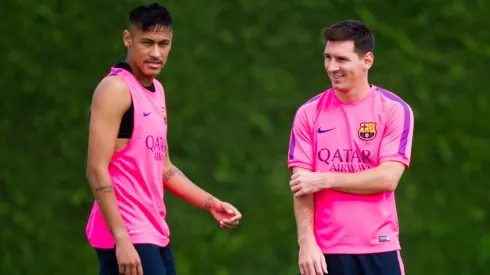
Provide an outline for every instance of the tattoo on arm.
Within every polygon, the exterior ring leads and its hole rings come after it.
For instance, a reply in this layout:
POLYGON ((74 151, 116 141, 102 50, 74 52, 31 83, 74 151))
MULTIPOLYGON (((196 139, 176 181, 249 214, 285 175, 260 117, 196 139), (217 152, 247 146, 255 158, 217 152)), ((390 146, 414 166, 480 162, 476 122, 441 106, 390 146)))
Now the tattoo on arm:
POLYGON ((111 184, 103 186, 102 186, 95 189, 96 193, 97 192, 101 191, 105 193, 113 192, 113 185, 111 184))
POLYGON ((164 177, 164 182, 167 182, 170 178, 176 174, 180 174, 180 175, 185 177, 185 176, 178 168, 174 167, 173 167, 166 171, 165 170, 164 177))
POLYGON ((214 201, 213 197, 208 197, 205 202, 204 208, 207 210, 210 210, 214 203, 214 201))

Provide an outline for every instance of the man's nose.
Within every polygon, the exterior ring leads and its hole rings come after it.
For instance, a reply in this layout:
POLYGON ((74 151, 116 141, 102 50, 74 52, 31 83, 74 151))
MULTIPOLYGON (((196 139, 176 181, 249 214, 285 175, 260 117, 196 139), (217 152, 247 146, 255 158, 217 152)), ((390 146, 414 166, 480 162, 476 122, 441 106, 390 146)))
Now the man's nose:
POLYGON ((150 56, 153 57, 160 57, 161 55, 161 53, 159 48, 156 44, 154 47, 153 46, 150 52, 150 56))
POLYGON ((338 65, 335 61, 331 60, 328 64, 327 71, 330 72, 337 71, 339 69, 338 65))

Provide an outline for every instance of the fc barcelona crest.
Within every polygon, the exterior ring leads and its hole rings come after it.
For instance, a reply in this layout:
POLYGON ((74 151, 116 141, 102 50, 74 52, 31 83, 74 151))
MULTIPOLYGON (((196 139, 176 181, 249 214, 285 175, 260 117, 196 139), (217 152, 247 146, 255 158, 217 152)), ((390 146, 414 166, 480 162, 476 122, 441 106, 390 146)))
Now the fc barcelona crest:
POLYGON ((164 107, 161 108, 162 112, 162 115, 166 124, 167 124, 167 117, 166 108, 164 107))
POLYGON ((361 140, 368 141, 373 140, 376 136, 377 133, 376 128, 376 123, 372 122, 364 122, 360 124, 360 129, 359 127, 358 135, 361 140))

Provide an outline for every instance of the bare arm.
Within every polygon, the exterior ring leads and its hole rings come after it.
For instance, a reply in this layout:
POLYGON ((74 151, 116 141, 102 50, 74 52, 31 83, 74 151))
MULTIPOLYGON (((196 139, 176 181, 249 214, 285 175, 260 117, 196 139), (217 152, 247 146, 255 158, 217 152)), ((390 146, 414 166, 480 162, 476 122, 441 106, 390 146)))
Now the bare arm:
POLYGON ((178 197, 200 208, 205 210, 210 211, 213 206, 220 201, 216 198, 197 186, 193 183, 176 167, 171 163, 168 152, 168 143, 166 149, 166 153, 164 167, 163 181, 167 190, 178 197))
POLYGON ((366 195, 393 191, 395 190, 402 175, 405 169, 405 165, 399 162, 394 161, 392 162, 383 162, 378 167, 355 173, 336 173, 332 174, 330 173, 326 174, 326 186, 327 188, 343 192, 361 195, 366 195))
MULTIPOLYGON (((296 220, 298 235, 298 242, 300 246, 307 244, 316 242, 315 240, 313 228, 314 222, 314 194, 308 194, 298 197, 294 197, 294 211, 296 220)), ((303 171, 310 172, 310 170, 293 167, 293 173, 295 173, 303 171)))
POLYGON ((123 80, 118 77, 110 77, 102 80, 98 87, 95 90, 91 106, 91 113, 89 131, 88 153, 87 166, 87 176, 96 201, 107 224, 116 242, 123 240, 129 240, 129 236, 126 229, 118 208, 111 179, 108 170, 108 166, 116 147, 116 142, 120 124, 123 114, 127 111, 130 106, 131 102, 129 91, 123 80))

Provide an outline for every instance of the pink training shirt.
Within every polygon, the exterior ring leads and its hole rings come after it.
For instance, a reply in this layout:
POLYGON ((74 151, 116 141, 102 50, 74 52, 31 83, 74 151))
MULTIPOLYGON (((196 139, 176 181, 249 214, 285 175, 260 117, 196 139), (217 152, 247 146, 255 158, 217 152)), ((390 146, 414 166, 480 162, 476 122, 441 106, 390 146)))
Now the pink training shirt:
MULTIPOLYGON (((304 168, 315 172, 354 173, 373 168, 383 162, 396 161, 409 166, 410 161, 414 121, 412 111, 408 104, 392 93, 372 85, 371 93, 361 102, 347 105, 338 100, 332 88, 316 96, 298 109, 294 119, 289 148, 288 164, 289 170, 295 167, 304 168)), ((399 227, 394 192, 388 192, 372 195, 357 195, 325 189, 315 193, 314 233, 318 244, 324 254, 354 254, 375 253, 400 250, 399 227)))
MULTIPOLYGON (((140 243, 149 243, 164 247, 169 243, 169 229, 165 221, 166 209, 163 199, 164 195, 163 184, 163 172, 166 147, 167 127, 166 108, 163 88, 160 82, 154 79, 155 92, 150 91, 143 87, 137 79, 128 71, 113 67, 108 77, 121 77, 129 87, 134 111, 134 126, 132 136, 127 146, 114 154, 108 168, 112 181, 119 209, 133 244, 140 243)), ((90 215, 86 229, 87 238, 92 246, 98 248, 114 248, 115 242, 95 201, 90 215)))

